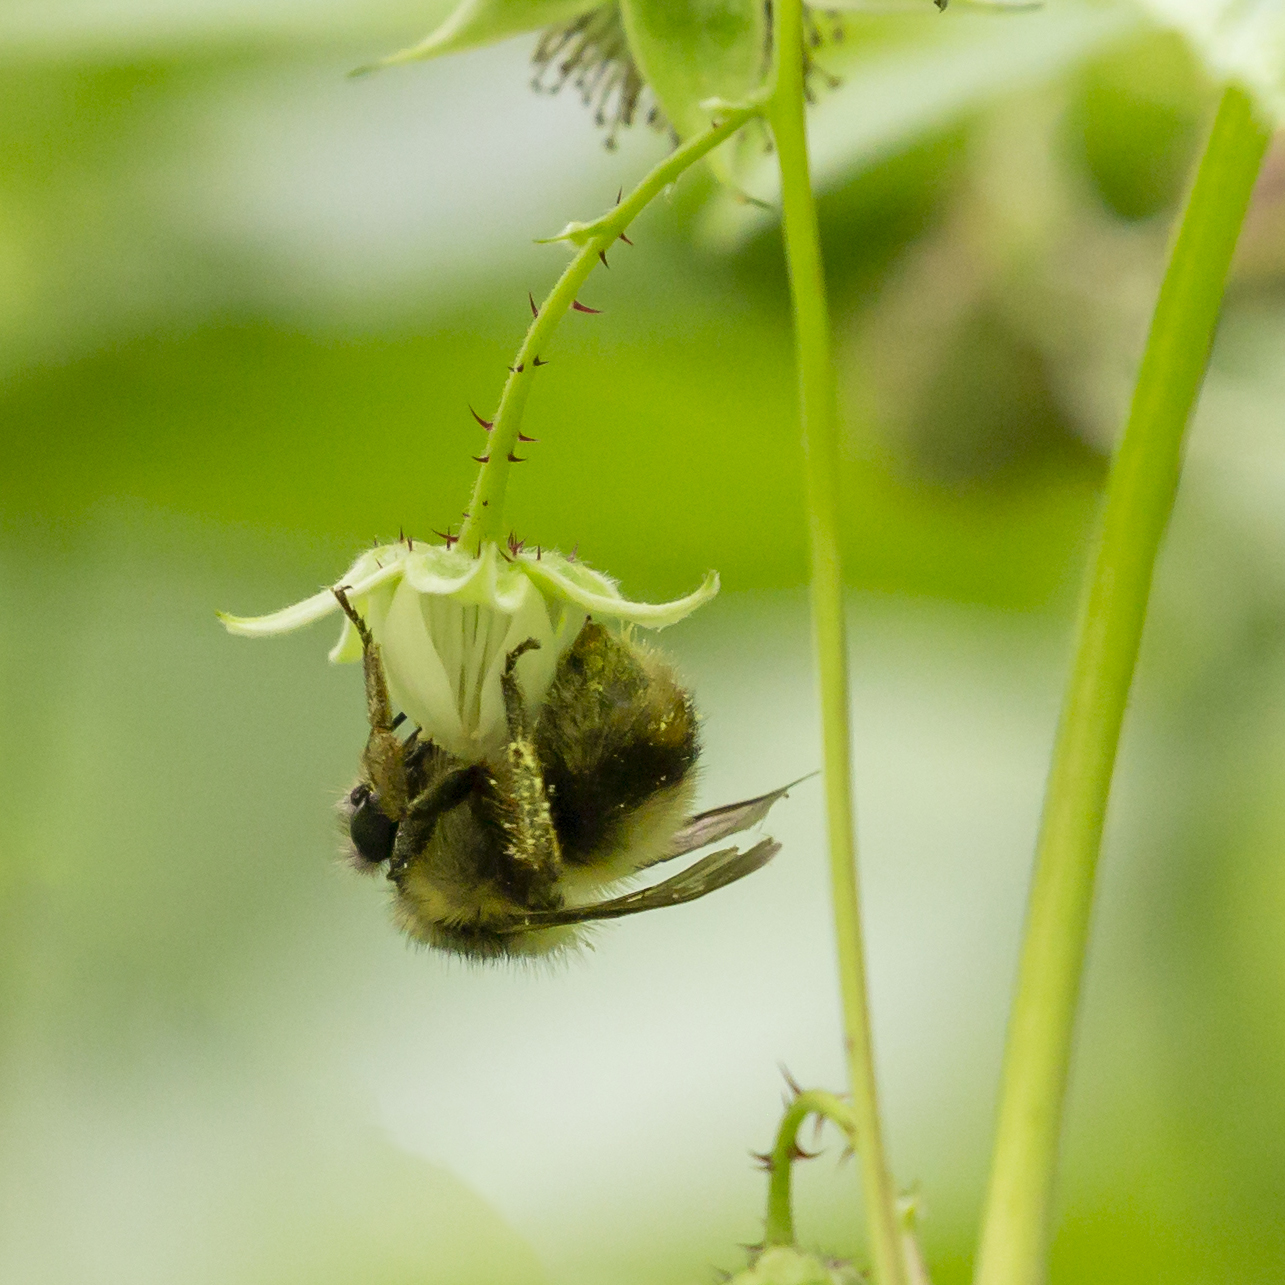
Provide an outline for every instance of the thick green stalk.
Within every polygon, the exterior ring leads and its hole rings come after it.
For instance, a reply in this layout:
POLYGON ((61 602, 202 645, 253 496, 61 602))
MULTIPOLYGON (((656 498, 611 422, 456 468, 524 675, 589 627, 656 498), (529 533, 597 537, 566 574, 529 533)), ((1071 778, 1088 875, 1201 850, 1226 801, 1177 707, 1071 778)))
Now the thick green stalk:
POLYGON ((1098 548, 1079 619, 1077 649, 1059 727, 1047 790, 1003 1076, 995 1151, 980 1246, 976 1285, 1037 1285, 1045 1279, 1058 1149, 1080 982, 1087 945, 1095 871, 1118 740, 1141 638, 1153 568, 1178 484, 1183 435, 1203 379, 1228 269, 1268 139, 1243 91, 1230 87, 1225 93, 1176 238, 1161 289, 1126 428, 1113 461, 1098 548))
POLYGON ((859 902, 851 773, 847 653, 839 531, 838 473, 840 460, 836 386, 831 356, 828 313, 816 213, 809 173, 804 112, 802 8, 799 0, 778 0, 774 7, 774 46, 777 52, 776 77, 767 106, 781 173, 783 228, 793 305, 807 494, 814 649, 822 712, 825 789, 832 890, 847 1052, 871 1251, 877 1285, 904 1285, 893 1183, 884 1152, 875 1073, 859 902))
POLYGON ((521 461, 516 452, 522 418, 542 349, 573 302, 591 271, 649 202, 676 181, 689 167, 734 134, 759 111, 755 105, 729 107, 717 124, 688 140, 654 168, 632 192, 605 216, 589 224, 571 224, 556 240, 567 240, 580 248, 536 313, 512 367, 487 440, 487 445, 459 539, 462 548, 475 549, 488 542, 499 543, 504 537, 503 508, 510 464, 521 461))

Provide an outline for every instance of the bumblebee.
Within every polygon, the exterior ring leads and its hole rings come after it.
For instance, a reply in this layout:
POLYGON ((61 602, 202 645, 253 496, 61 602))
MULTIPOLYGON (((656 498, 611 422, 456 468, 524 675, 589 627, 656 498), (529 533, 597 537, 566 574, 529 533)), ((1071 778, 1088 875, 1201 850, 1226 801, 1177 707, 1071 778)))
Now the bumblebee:
POLYGON ((531 638, 508 653, 502 679, 508 743, 484 762, 467 762, 438 747, 417 728, 404 738, 397 733, 405 716, 394 714, 377 641, 341 587, 333 592, 361 639, 370 730, 357 783, 340 803, 354 865, 364 872, 384 872, 393 889, 394 918, 412 939, 458 955, 478 959, 552 954, 576 944, 581 925, 692 901, 760 869, 780 848, 767 838, 745 851, 723 847, 655 886, 599 900, 609 886, 651 866, 689 854, 757 824, 787 789, 691 816, 698 746, 695 709, 669 665, 658 655, 588 619, 560 659, 546 698, 534 717, 527 709, 514 668, 519 657, 540 644, 531 638))

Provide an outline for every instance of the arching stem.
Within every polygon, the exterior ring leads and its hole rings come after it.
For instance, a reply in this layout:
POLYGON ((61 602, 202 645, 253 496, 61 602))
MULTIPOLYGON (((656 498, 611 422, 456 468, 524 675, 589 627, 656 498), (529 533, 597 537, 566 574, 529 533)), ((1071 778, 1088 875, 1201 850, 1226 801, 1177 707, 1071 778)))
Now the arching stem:
POLYGON ((503 508, 510 466, 516 459, 522 418, 537 369, 536 363, 561 319, 572 308, 580 289, 596 265, 648 203, 678 179, 685 170, 731 136, 761 111, 756 104, 729 107, 715 126, 685 142, 648 174, 641 183, 606 215, 590 224, 572 224, 558 237, 580 247, 549 294, 539 306, 513 364, 494 419, 459 540, 462 548, 478 551, 484 543, 499 543, 504 537, 503 508))
POLYGON ((852 1108, 834 1095, 820 1090, 806 1090, 799 1093, 788 1106, 780 1125, 772 1152, 765 1158, 770 1176, 764 1242, 765 1247, 792 1245, 795 1239, 793 1223, 791 1189, 793 1161, 806 1155, 798 1145, 797 1132, 809 1116, 816 1115, 832 1121, 844 1132, 853 1151, 858 1151, 857 1123, 852 1108))

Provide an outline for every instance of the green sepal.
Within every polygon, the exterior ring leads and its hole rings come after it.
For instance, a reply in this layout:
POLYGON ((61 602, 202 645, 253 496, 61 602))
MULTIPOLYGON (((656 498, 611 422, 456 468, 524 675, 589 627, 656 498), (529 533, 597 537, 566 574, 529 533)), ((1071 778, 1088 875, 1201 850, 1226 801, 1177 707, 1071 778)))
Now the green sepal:
POLYGON ((620 0, 620 8, 633 58, 675 131, 684 139, 707 129, 718 114, 710 100, 743 102, 760 86, 765 76, 768 39, 766 12, 762 0, 620 0))
POLYGON ((591 0, 464 0, 438 28, 424 40, 353 73, 360 74, 388 66, 423 60, 488 44, 526 32, 565 22, 596 7, 591 0))

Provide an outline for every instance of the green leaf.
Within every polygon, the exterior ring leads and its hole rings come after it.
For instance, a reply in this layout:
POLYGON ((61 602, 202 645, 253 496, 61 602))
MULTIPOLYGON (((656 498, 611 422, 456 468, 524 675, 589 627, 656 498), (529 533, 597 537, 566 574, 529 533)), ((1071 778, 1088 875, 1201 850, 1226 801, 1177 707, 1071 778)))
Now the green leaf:
POLYGON ((591 0, 464 0, 434 32, 421 42, 400 51, 361 71, 426 59, 488 44, 526 32, 565 22, 596 7, 591 0))
POLYGON ((1251 94, 1259 108, 1277 126, 1285 125, 1285 0, 1142 0, 1145 6, 1161 24, 1180 30, 1216 77, 1239 85, 1251 94))
POLYGON ((708 128, 714 115, 701 105, 712 99, 740 101, 759 86, 766 70, 767 31, 763 0, 621 0, 620 7, 633 58, 672 126, 683 139, 708 128))

